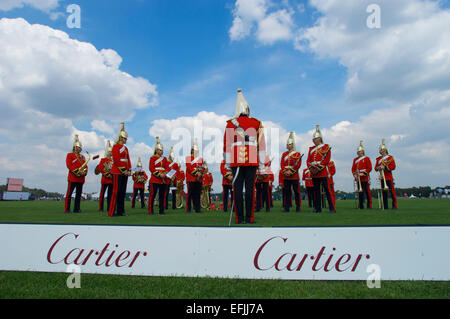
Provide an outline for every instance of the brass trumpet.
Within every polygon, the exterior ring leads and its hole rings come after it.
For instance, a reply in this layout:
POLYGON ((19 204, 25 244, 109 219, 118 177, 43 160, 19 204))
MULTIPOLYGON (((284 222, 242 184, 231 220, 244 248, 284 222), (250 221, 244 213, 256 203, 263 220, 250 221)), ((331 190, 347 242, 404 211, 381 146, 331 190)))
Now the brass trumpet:
POLYGON ((363 192, 361 181, 360 176, 360 171, 358 170, 356 170, 358 183, 358 191, 359 193, 363 192))

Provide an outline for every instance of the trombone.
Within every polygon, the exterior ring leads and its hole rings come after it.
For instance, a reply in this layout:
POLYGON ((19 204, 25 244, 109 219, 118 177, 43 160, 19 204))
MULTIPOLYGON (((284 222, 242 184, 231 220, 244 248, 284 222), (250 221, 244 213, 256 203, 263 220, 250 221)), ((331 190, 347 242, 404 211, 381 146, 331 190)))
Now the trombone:
POLYGON ((384 210, 384 205, 383 190, 381 188, 381 173, 379 179, 380 183, 380 187, 378 189, 377 187, 378 199, 378 205, 379 207, 377 208, 384 210))
POLYGON ((358 185, 358 191, 359 193, 363 192, 362 185, 361 186, 360 172, 358 168, 356 171, 357 175, 358 185))

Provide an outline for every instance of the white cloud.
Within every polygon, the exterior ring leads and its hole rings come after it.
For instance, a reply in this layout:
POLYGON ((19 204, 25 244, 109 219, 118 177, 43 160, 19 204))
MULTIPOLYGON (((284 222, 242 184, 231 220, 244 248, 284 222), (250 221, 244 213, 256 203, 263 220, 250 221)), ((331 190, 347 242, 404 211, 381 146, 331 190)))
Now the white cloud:
POLYGON ((229 36, 232 41, 236 41, 241 40, 253 34, 255 34, 258 41, 263 44, 273 44, 273 42, 291 40, 293 36, 294 25, 292 17, 294 11, 287 4, 287 7, 277 10, 275 4, 268 0, 237 0, 233 12, 233 23, 229 31, 229 36))
POLYGON ((91 125, 92 129, 97 131, 106 133, 112 135, 114 132, 114 130, 111 125, 107 124, 106 121, 102 120, 93 120, 91 123, 91 125))
MULTIPOLYGON (((65 163, 66 154, 72 151, 74 133, 78 134, 83 145, 83 152, 88 151, 92 156, 97 154, 103 157, 106 139, 114 141, 118 127, 117 123, 133 117, 134 111, 156 104, 157 91, 155 86, 145 79, 135 77, 120 70, 122 59, 117 52, 111 49, 97 50, 92 44, 71 39, 66 33, 41 25, 31 25, 23 19, 4 19, 0 20, 0 97, 0 132, 2 149, 7 150, 0 155, 0 177, 23 177, 27 187, 37 187, 64 193, 67 186, 67 169, 65 163), (92 126, 87 129, 79 129, 75 123, 83 123, 86 118, 92 126)), ((84 190, 90 192, 98 191, 100 178, 92 173, 98 161, 91 160, 84 190)), ((135 143, 131 137, 128 142, 129 148, 138 155, 144 153, 145 143, 135 143)), ((132 162, 135 166, 137 159, 132 154, 132 162)))
POLYGON ((36 9, 46 12, 48 12, 58 7, 59 5, 59 1, 61 0, 2 0, 0 3, 0 10, 4 11, 8 11, 17 8, 21 8, 25 6, 30 6, 36 9))
POLYGON ((71 39, 66 33, 41 25, 31 25, 23 19, 4 19, 0 19, 0 68, 1 72, 0 91, 0 97, 3 102, 3 107, 26 107, 58 116, 73 119, 78 119, 94 117, 101 113, 103 118, 117 121, 130 119, 134 114, 134 110, 156 105, 158 93, 155 86, 145 79, 132 76, 118 69, 122 59, 114 50, 108 49, 98 51, 92 44, 71 39))

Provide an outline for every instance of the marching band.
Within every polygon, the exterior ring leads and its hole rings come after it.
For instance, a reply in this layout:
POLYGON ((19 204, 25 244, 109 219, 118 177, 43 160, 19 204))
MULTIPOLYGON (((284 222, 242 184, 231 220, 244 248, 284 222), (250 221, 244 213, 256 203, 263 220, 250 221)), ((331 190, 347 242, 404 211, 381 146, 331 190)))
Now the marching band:
MULTIPOLYGON (((131 207, 135 208, 136 196, 140 197, 141 208, 145 208, 145 185, 148 180, 148 214, 153 215, 157 194, 159 214, 164 215, 168 207, 169 193, 172 198, 172 209, 183 208, 183 198, 186 194, 186 213, 193 211, 200 213, 202 208, 209 210, 211 203, 211 196, 213 177, 200 153, 196 138, 192 146, 190 155, 185 158, 185 172, 181 168, 181 163, 176 160, 172 146, 168 158, 163 156, 164 150, 157 135, 153 155, 149 160, 150 179, 146 174, 139 156, 136 168, 132 171, 129 152, 126 146, 128 134, 125 130, 124 122, 120 122, 120 128, 114 146, 107 139, 104 156, 95 169, 95 175, 101 175, 101 184, 98 210, 103 213, 105 193, 107 198, 108 217, 126 216, 124 204, 128 177, 133 176, 133 192, 131 207), (186 180, 187 194, 183 193, 186 180)), ((230 220, 234 212, 236 224, 247 223, 255 223, 254 213, 264 207, 268 213, 273 205, 272 191, 274 176, 271 167, 272 161, 266 153, 266 143, 262 122, 254 117, 250 117, 250 108, 240 89, 238 89, 235 116, 226 122, 223 147, 224 158, 220 164, 223 192, 223 211, 227 212, 231 209, 230 220)), ((281 156, 278 174, 279 190, 282 194, 282 209, 287 213, 295 200, 295 212, 301 212, 301 180, 303 182, 308 201, 313 213, 320 213, 327 203, 330 213, 336 213, 336 197, 333 178, 336 172, 335 164, 331 157, 332 146, 324 143, 320 127, 317 125, 312 137, 313 146, 309 147, 305 168, 301 170, 303 154, 296 150, 295 133, 290 131, 286 146, 286 150, 281 156)), ((91 158, 88 152, 86 157, 81 154, 82 148, 78 135, 75 135, 72 151, 66 155, 66 165, 68 169, 68 185, 66 194, 64 211, 70 214, 71 198, 75 190, 74 213, 81 213, 80 204, 83 187, 88 170, 87 164, 91 158)), ((378 209, 388 209, 388 192, 391 196, 393 209, 397 209, 397 199, 394 184, 393 172, 396 168, 394 157, 389 154, 383 138, 374 169, 377 173, 379 183, 378 196, 378 209)), ((356 195, 358 200, 357 208, 364 209, 364 201, 368 210, 372 208, 371 178, 372 162, 366 154, 361 140, 351 167, 356 195)))

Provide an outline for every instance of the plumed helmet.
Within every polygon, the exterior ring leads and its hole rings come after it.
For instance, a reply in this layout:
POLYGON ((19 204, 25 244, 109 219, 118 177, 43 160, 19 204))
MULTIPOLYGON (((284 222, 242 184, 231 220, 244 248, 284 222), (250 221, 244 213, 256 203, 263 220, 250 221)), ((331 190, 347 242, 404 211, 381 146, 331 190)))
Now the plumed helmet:
POLYGON ((320 125, 318 124, 317 123, 315 131, 313 135, 313 139, 318 138, 323 138, 320 130, 320 125))
POLYGON ((289 136, 287 140, 287 145, 292 144, 293 146, 293 150, 295 150, 295 133, 291 131, 289 134, 289 136))
POLYGON ((125 126, 123 121, 122 123, 121 121, 120 126, 118 133, 117 140, 116 142, 118 142, 121 136, 123 138, 128 138, 128 135, 126 131, 125 130, 125 126))
POLYGON ((107 157, 109 153, 110 154, 112 151, 112 149, 110 141, 111 140, 107 140, 105 150, 105 155, 103 156, 107 157))
POLYGON ((173 146, 172 146, 169 153, 168 159, 170 162, 174 162, 175 158, 174 149, 173 151, 173 146))
POLYGON ((242 89, 239 88, 237 91, 238 93, 236 104, 235 114, 234 117, 239 117, 241 114, 250 115, 250 108, 242 93, 242 89))
POLYGON ((79 139, 79 138, 78 134, 75 134, 74 139, 73 148, 78 147, 82 148, 82 145, 79 139))
POLYGON ((357 152, 361 152, 365 153, 365 150, 363 144, 363 140, 360 140, 360 143, 357 149, 357 152))
POLYGON ((379 147, 379 151, 384 150, 388 151, 387 150, 386 143, 384 138, 383 137, 381 145, 379 147))
POLYGON ((156 150, 163 150, 163 146, 160 142, 159 136, 156 136, 156 141, 155 146, 154 148, 156 154, 156 150))
POLYGON ((191 152, 192 150, 195 151, 199 151, 198 142, 196 137, 194 140, 194 142, 191 148, 191 152))

